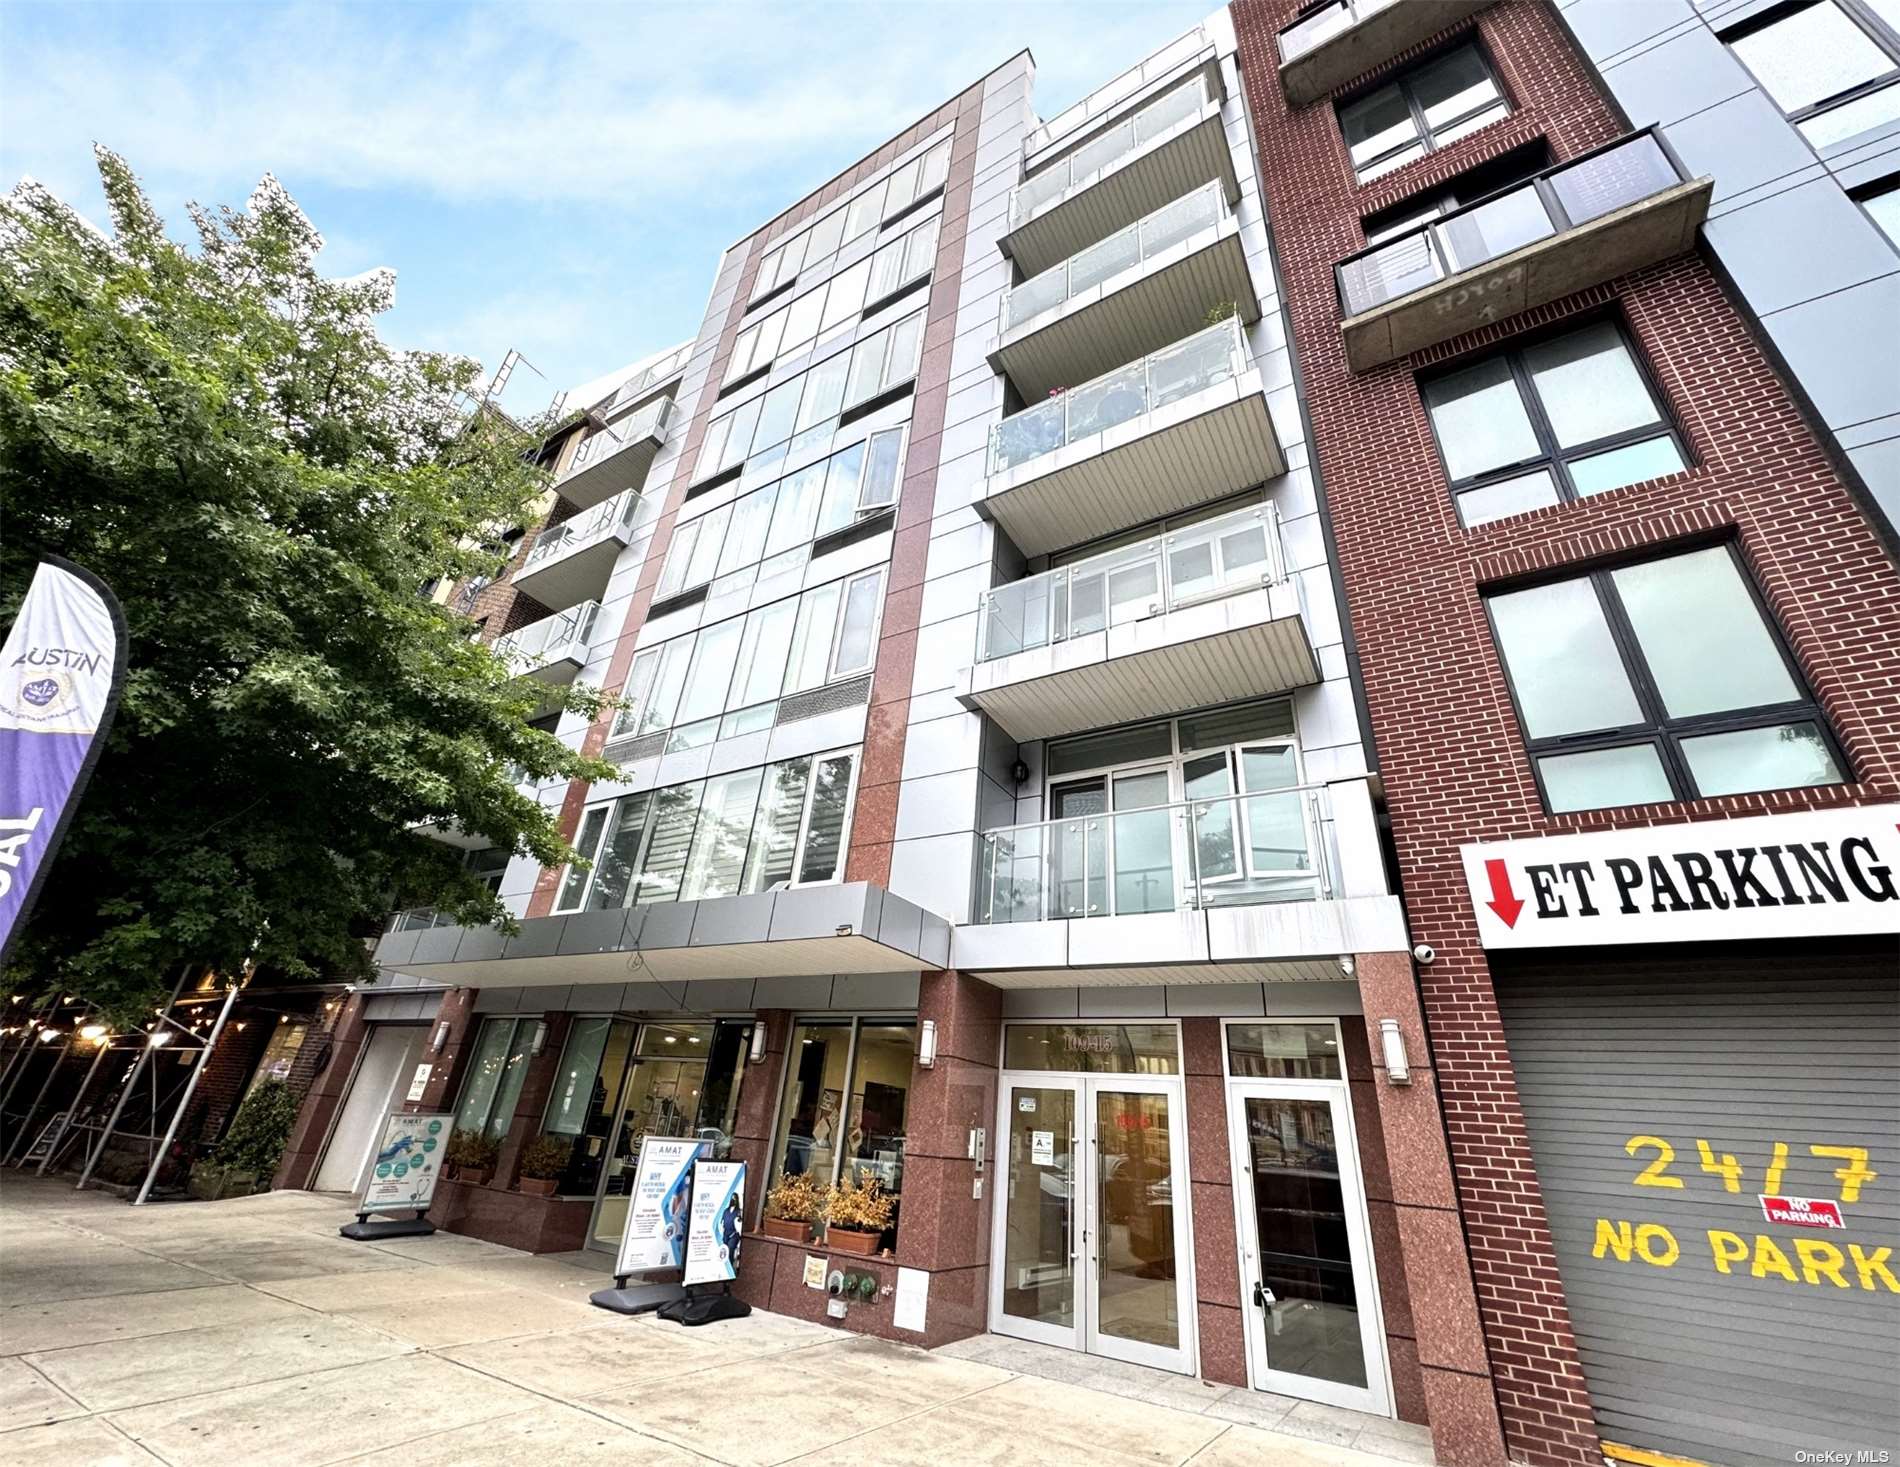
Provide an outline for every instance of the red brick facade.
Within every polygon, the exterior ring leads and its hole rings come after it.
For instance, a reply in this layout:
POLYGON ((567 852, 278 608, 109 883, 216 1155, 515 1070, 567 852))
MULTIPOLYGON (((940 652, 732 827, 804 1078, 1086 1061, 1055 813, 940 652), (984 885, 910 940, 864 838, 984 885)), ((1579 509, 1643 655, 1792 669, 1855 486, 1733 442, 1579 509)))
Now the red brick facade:
POLYGON ((1527 141, 1546 140, 1553 162, 1576 156, 1624 132, 1544 0, 1505 0, 1468 23, 1492 61, 1513 109, 1508 117, 1365 186, 1357 185, 1330 101, 1290 111, 1279 86, 1275 33, 1297 13, 1295 0, 1239 0, 1232 9, 1322 491, 1331 516, 1414 937, 1438 950, 1436 962, 1419 972, 1491 1371, 1511 1457, 1528 1462, 1575 1464, 1602 1460, 1542 1206, 1502 1025, 1459 863, 1460 843, 1894 799, 1900 780, 1900 575, 1707 263, 1694 252, 1362 375, 1346 366, 1332 267, 1365 244, 1361 219, 1527 141), (1847 786, 1552 817, 1544 813, 1481 602, 1482 591, 1512 576, 1590 563, 1646 546, 1683 546, 1734 541, 1853 766, 1847 786), (1466 530, 1459 523, 1415 378, 1419 370, 1567 318, 1607 310, 1627 323, 1695 462, 1686 472, 1466 530))

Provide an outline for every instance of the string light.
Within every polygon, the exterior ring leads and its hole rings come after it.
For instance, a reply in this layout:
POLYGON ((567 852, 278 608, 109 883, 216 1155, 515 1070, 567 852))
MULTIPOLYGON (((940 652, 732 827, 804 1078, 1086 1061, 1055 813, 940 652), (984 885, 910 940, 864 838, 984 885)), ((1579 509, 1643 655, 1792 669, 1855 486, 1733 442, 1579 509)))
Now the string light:
POLYGON ((105 1025, 97 1023, 84 1025, 78 1032, 81 1038, 93 1043, 101 1043, 110 1033, 105 1025))

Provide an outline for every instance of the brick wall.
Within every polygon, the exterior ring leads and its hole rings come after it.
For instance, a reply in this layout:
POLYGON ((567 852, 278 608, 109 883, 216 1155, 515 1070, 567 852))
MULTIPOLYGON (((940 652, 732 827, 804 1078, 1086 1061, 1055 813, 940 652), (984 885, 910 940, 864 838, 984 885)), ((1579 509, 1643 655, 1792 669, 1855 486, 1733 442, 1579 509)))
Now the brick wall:
POLYGON ((1313 431, 1313 451, 1330 510, 1414 935, 1439 953, 1420 976, 1493 1379, 1512 1457, 1550 1465, 1601 1461, 1492 987, 1468 901, 1457 850, 1465 842, 1893 799, 1900 773, 1900 577, 1759 347, 1752 329, 1699 254, 1683 256, 1358 377, 1345 364, 1332 265, 1365 244, 1360 219, 1513 147, 1541 137, 1559 162, 1623 131, 1543 0, 1504 0, 1471 23, 1515 108, 1510 116, 1364 187, 1356 183, 1329 103, 1289 112, 1278 84, 1274 34, 1295 12, 1293 0, 1236 0, 1241 63, 1313 431), (1694 543, 1696 537, 1734 539, 1853 764, 1856 783, 1841 787, 1552 817, 1543 814, 1479 594, 1502 577, 1579 564, 1639 547, 1694 543), (1459 525, 1415 380, 1417 370, 1584 312, 1605 308, 1625 319, 1683 433, 1695 466, 1670 477, 1466 530, 1459 525))

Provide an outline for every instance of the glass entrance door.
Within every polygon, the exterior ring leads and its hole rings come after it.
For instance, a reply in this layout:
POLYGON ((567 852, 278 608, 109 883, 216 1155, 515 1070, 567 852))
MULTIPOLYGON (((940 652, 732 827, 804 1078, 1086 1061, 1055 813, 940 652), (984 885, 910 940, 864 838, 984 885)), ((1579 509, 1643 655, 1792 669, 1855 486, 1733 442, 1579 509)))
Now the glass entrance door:
POLYGON ((1005 1075, 1002 1092, 996 1237, 993 1324, 997 1332, 1186 1373, 1193 1369, 1187 1235, 1185 1162, 1179 1082, 1119 1076, 1065 1078, 1005 1075))
POLYGON ((1390 1414, 1363 1196, 1342 1085, 1292 1081, 1233 1081, 1229 1087, 1236 1197, 1241 1215, 1242 1288, 1254 1387, 1363 1411, 1390 1414))

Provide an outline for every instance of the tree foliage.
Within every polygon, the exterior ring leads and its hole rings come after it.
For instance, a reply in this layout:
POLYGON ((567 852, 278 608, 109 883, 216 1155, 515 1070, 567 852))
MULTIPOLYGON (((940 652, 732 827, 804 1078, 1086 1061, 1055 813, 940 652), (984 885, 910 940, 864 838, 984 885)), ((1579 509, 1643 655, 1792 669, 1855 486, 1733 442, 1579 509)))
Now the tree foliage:
POLYGON ((424 595, 426 585, 500 570, 499 529, 529 521, 547 478, 524 454, 536 437, 494 412, 467 410, 480 368, 465 358, 391 348, 375 327, 395 295, 389 271, 338 281, 318 273, 322 238, 279 183, 267 176, 242 210, 191 208, 195 249, 172 240, 125 162, 102 149, 97 156, 114 232, 108 238, 33 183, 0 200, 0 618, 12 619, 39 556, 54 551, 101 575, 123 602, 131 636, 125 692, 107 747, 13 960, 12 984, 79 992, 122 1017, 142 1011, 188 961, 235 973, 246 959, 287 976, 369 976, 367 939, 393 906, 434 905, 465 921, 506 920, 494 896, 462 869, 462 852, 426 832, 457 829, 550 864, 569 855, 548 812, 516 787, 516 775, 603 778, 610 770, 528 724, 553 704, 595 713, 598 694, 519 680, 459 617, 424 595))

